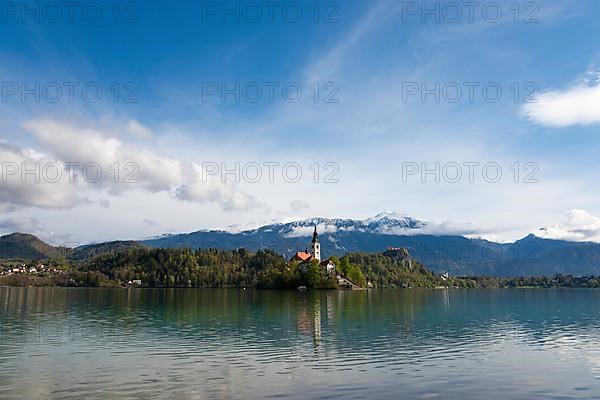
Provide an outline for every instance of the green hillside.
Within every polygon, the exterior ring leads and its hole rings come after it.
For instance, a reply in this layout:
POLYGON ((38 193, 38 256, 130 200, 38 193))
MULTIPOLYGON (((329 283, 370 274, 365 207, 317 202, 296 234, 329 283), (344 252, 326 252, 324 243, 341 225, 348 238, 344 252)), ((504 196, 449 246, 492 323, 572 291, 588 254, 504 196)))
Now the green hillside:
POLYGON ((62 248, 56 248, 49 245, 33 235, 17 233, 11 234, 0 237, 0 259, 37 260, 53 259, 64 258, 69 250, 62 248))
POLYGON ((75 248, 69 255, 69 259, 75 261, 83 261, 92 259, 104 255, 112 255, 125 252, 132 249, 144 249, 148 247, 136 241, 112 241, 114 242, 109 242, 97 244, 86 245, 75 248))

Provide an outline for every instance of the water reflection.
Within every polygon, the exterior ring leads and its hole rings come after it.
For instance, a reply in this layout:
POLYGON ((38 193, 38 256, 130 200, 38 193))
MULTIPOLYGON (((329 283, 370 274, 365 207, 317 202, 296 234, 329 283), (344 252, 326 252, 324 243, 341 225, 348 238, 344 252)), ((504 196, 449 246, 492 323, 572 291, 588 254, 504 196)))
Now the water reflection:
POLYGON ((239 290, 0 288, 0 398, 84 398, 93 393, 96 398, 261 398, 272 396, 291 398, 324 397, 396 397, 400 391, 406 397, 479 398, 483 390, 491 398, 513 398, 552 397, 593 398, 599 392, 600 360, 595 344, 598 340, 600 290, 422 290, 350 292, 338 291, 290 292, 239 290))

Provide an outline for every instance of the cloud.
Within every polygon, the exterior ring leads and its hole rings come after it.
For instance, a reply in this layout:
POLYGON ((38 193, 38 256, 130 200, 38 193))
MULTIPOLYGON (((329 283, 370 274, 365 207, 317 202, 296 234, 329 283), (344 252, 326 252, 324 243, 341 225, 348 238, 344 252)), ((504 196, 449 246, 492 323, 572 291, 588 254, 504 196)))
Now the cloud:
POLYGON ((7 218, 0 221, 0 231, 3 234, 17 232, 29 233, 38 232, 42 230, 39 220, 32 218, 7 218))
POLYGON ((129 120, 127 127, 127 132, 140 139, 150 139, 154 137, 154 132, 145 126, 144 126, 136 120, 129 120))
POLYGON ((419 226, 415 228, 407 227, 383 225, 377 228, 376 233, 387 235, 424 235, 443 236, 447 235, 458 236, 479 236, 484 233, 482 229, 470 223, 462 223, 450 221, 438 222, 423 222, 419 221, 419 226))
POLYGON ((11 217, 0 220, 0 235, 10 234, 15 232, 26 233, 34 235, 52 246, 59 247, 75 247, 81 245, 81 243, 74 241, 70 234, 58 234, 47 230, 43 227, 41 222, 36 218, 19 216, 21 217, 11 217))
POLYGON ((210 177, 202 177, 202 172, 201 167, 194 165, 189 165, 184 167, 184 183, 175 189, 175 197, 180 200, 203 203, 206 202, 216 202, 220 203, 225 211, 245 211, 258 208, 263 208, 267 209, 267 206, 259 202, 252 196, 248 194, 237 190, 233 184, 229 182, 225 183, 215 179, 209 179, 210 177))
POLYGON ((323 233, 334 234, 340 232, 365 232, 384 235, 404 235, 408 236, 417 235, 432 235, 436 236, 447 235, 457 235, 461 236, 476 235, 481 235, 483 230, 469 223, 459 223, 448 221, 439 223, 437 222, 424 222, 396 213, 382 213, 375 217, 362 220, 336 219, 309 219, 293 222, 290 231, 285 234, 286 237, 307 237, 312 235, 315 223, 319 233, 323 233))
POLYGON ((530 121, 544 126, 558 128, 572 126, 586 126, 600 123, 600 83, 597 78, 593 81, 585 80, 574 85, 562 91, 558 90, 550 90, 537 95, 536 98, 537 102, 525 104, 522 108, 522 112, 530 121))
POLYGON ((32 120, 25 123, 24 127, 30 131, 42 146, 44 150, 63 162, 78 163, 73 167, 80 176, 88 176, 87 183, 93 182, 93 186, 97 188, 108 188, 113 195, 125 191, 142 188, 153 192, 168 191, 174 185, 180 184, 182 163, 177 160, 160 156, 152 152, 139 149, 116 138, 108 136, 104 132, 91 128, 83 128, 57 121, 49 120, 32 120), (102 177, 95 183, 95 172, 93 168, 84 173, 83 166, 97 163, 102 171, 102 177))
MULTIPOLYGON (((226 184, 211 176, 203 180, 197 165, 157 154, 152 151, 142 149, 111 136, 106 131, 50 120, 31 120, 24 123, 24 128, 30 132, 36 140, 41 150, 25 149, 0 141, 0 158, 4 165, 10 163, 20 171, 38 168, 38 176, 15 173, 8 176, 3 169, 0 197, 0 208, 13 209, 25 206, 41 208, 72 208, 78 204, 89 201, 86 195, 94 191, 106 192, 116 196, 136 190, 158 193, 167 193, 176 199, 194 202, 220 204, 224 210, 248 210, 262 206, 254 197, 239 190, 232 184, 226 184), (51 164, 57 166, 49 171, 61 170, 59 178, 51 182, 43 176, 44 167, 51 164), (65 162, 71 166, 65 168, 65 162)), ((109 203, 104 199, 100 204, 105 208, 109 203)))
MULTIPOLYGON (((289 232, 283 235, 288 238, 309 237, 313 235, 314 230, 314 226, 293 226, 289 232)), ((323 223, 317 225, 317 230, 319 234, 333 234, 339 231, 347 231, 352 229, 346 229, 340 228, 333 224, 323 223)))
POLYGON ((358 22, 351 26, 351 28, 346 34, 334 47, 330 49, 308 68, 307 72, 308 82, 317 82, 321 81, 325 78, 330 78, 338 75, 339 70, 344 67, 344 60, 348 58, 354 47, 362 40, 383 24, 387 20, 391 20, 401 12, 401 5, 391 0, 384 0, 376 3, 367 3, 369 8, 358 22))
POLYGON ((55 181, 57 174, 57 164, 45 155, 30 149, 22 149, 0 140, 0 160, 2 161, 0 177, 0 205, 6 212, 19 207, 31 207, 52 209, 71 208, 83 202, 88 202, 86 198, 78 193, 73 185, 69 184, 67 176, 55 181), (30 173, 27 171, 35 171, 30 173))
POLYGON ((424 225, 416 230, 411 230, 412 233, 434 235, 438 236, 447 235, 460 236, 481 235, 485 232, 481 228, 471 223, 465 223, 449 221, 445 221, 440 223, 428 222, 424 223, 424 225))
POLYGON ((583 210, 578 209, 574 209, 566 212, 566 220, 562 223, 542 228, 535 232, 536 236, 548 239, 553 239, 580 242, 600 242, 600 217, 597 217, 583 210))
POLYGON ((298 212, 305 210, 309 208, 309 204, 307 202, 299 200, 294 200, 290 203, 290 207, 292 211, 297 213, 298 212))

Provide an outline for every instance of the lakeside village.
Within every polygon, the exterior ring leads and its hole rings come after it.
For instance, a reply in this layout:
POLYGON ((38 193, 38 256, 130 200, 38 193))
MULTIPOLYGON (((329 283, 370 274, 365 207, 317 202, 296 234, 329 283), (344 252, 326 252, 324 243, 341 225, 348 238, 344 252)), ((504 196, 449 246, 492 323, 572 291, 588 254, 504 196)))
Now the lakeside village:
MULTIPOLYGON (((10 262, 0 262, 0 277, 8 277, 14 275, 48 276, 53 277, 59 276, 67 273, 67 271, 52 266, 37 262, 27 263, 12 261, 10 262)), ((128 282, 126 286, 142 286, 142 280, 134 279, 128 282)), ((69 279, 69 283, 75 283, 74 279, 69 279)))
MULTIPOLYGON (((38 262, 25 263, 21 261, 6 261, 4 262, 0 262, 0 277, 9 277, 14 275, 18 276, 21 275, 55 277, 69 273, 58 266, 58 267, 38 262)), ((126 286, 142 286, 142 280, 134 279, 128 282, 126 286)), ((69 279, 69 283, 75 283, 74 279, 69 279)))
POLYGON ((10 276, 16 274, 28 274, 32 275, 43 274, 56 274, 56 275, 65 273, 64 271, 41 263, 33 262, 35 263, 11 262, 5 263, 0 263, 0 276, 10 276))

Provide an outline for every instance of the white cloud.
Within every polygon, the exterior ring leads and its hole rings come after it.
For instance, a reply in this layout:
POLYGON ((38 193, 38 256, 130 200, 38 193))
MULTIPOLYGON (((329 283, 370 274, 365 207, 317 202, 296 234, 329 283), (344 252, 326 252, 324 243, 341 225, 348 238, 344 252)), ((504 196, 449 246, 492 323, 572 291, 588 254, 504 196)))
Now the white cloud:
POLYGON ((600 217, 597 217, 583 210, 577 209, 566 212, 566 221, 560 224, 553 225, 548 227, 542 228, 535 232, 536 236, 549 239, 554 239, 581 242, 585 242, 589 241, 596 242, 600 242, 600 217))
POLYGON ((0 140, 0 159, 2 163, 0 177, 0 207, 6 211, 23 206, 30 207, 55 209, 64 208, 71 208, 88 200, 78 192, 73 184, 69 184, 67 175, 63 175, 58 181, 56 168, 52 167, 54 160, 31 149, 22 149, 0 140), (25 171, 37 171, 32 174, 25 171), (42 179, 45 175, 48 179, 42 179))
POLYGON ((587 80, 576 84, 564 90, 552 90, 536 95, 537 102, 525 104, 522 108, 523 114, 530 120, 541 125, 551 127, 564 127, 577 125, 586 126, 600 123, 600 83, 597 79, 591 82, 587 80))
MULTIPOLYGON (((313 235, 314 230, 314 226, 296 226, 291 229, 292 230, 283 236, 290 238, 305 237, 309 237, 313 235)), ((333 224, 325 224, 317 224, 317 230, 319 234, 333 234, 340 230, 345 230, 340 228, 333 224)))
POLYGON ((150 139, 154 136, 154 132, 147 127, 143 125, 137 120, 129 120, 127 127, 128 132, 134 136, 140 139, 150 139))
POLYGON ((369 5, 369 9, 359 21, 358 23, 354 24, 341 41, 337 45, 322 56, 312 65, 308 68, 308 82, 319 82, 325 77, 330 78, 337 75, 339 69, 343 67, 344 61, 348 56, 354 46, 375 29, 383 24, 384 21, 393 19, 399 12, 401 8, 397 3, 392 0, 385 0, 375 3, 369 5))
POLYGON ((36 218, 20 216, 21 217, 11 217, 0 220, 0 235, 10 234, 15 232, 32 234, 45 241, 49 244, 56 247, 75 247, 81 245, 81 243, 74 241, 70 234, 58 234, 47 230, 43 227, 41 222, 36 218))
MULTIPOLYGON (((433 235, 437 236, 446 235, 457 235, 461 236, 472 235, 481 235, 483 230, 469 223, 459 223, 448 221, 439 223, 435 222, 426 222, 414 220, 417 226, 413 227, 406 226, 409 217, 395 213, 384 213, 372 218, 368 218, 364 220, 338 220, 332 219, 317 223, 317 229, 320 234, 326 233, 330 234, 334 234, 338 232, 367 232, 385 235, 433 235), (380 215, 386 215, 384 219, 380 215)), ((314 219, 301 220, 297 225, 292 227, 290 232, 286 233, 285 237, 306 237, 311 236, 314 230, 314 219)))
MULTIPOLYGON (((11 163, 18 166, 19 170, 32 169, 37 163, 43 172, 44 166, 53 163, 60 166, 62 175, 57 182, 48 182, 41 173, 40 180, 30 174, 23 179, 19 173, 7 177, 4 173, 0 195, 0 207, 12 209, 24 206, 40 208, 71 208, 87 200, 85 194, 94 191, 106 192, 112 195, 120 195, 131 191, 166 192, 176 199, 194 202, 220 204, 224 210, 248 210, 262 205, 251 196, 239 190, 232 184, 224 184, 215 179, 200 180, 199 166, 164 156, 142 149, 111 136, 105 131, 70 124, 52 120, 29 120, 23 126, 37 141, 42 150, 24 149, 0 141, 0 158, 4 164, 11 163), (93 168, 84 173, 84 165, 96 164, 103 174, 97 176, 97 168, 93 168), (72 176, 63 163, 73 163, 72 176)), ((106 200, 101 200, 101 206, 110 205, 106 200)), ((123 129, 131 128, 131 124, 123 129)))
POLYGON ((184 183, 175 190, 175 195, 177 199, 185 201, 198 202, 202 203, 207 202, 216 202, 220 203, 225 211, 242 210, 249 210, 255 208, 267 207, 248 194, 237 190, 234 185, 230 183, 226 183, 213 179, 202 179, 201 167, 194 165, 184 168, 186 171, 186 178, 184 183))
MULTIPOLYGON (((90 163, 97 163, 101 167, 103 174, 102 179, 92 185, 96 187, 109 188, 113 194, 124 191, 142 188, 155 192, 170 190, 174 184, 180 184, 181 174, 181 162, 158 155, 149 151, 141 150, 118 139, 108 136, 104 132, 89 128, 82 128, 61 122, 49 120, 34 120, 24 123, 25 128, 29 130, 46 151, 63 162, 79 163, 81 167, 90 163), (115 176, 114 166, 118 163, 119 177, 115 176)), ((77 169, 81 176, 81 169, 77 169)))
POLYGON ((309 204, 307 202, 299 200, 294 200, 290 203, 290 207, 292 211, 296 213, 307 209, 309 208, 309 204))
POLYGON ((446 235, 456 235, 460 236, 479 235, 484 234, 484 230, 470 223, 464 223, 448 221, 438 223, 432 222, 428 222, 416 230, 410 230, 410 234, 424 234, 441 236, 446 235))
POLYGON ((7 218, 0 221, 0 234, 6 234, 15 232, 28 233, 33 233, 38 232, 42 229, 39 221, 35 218, 7 218))

